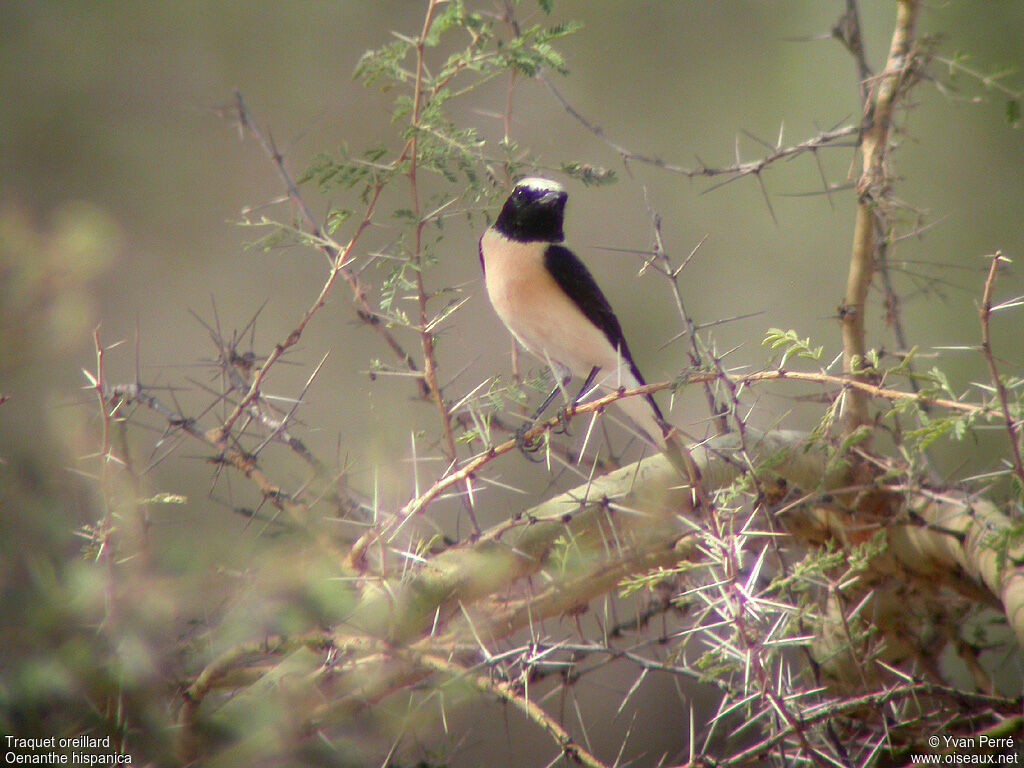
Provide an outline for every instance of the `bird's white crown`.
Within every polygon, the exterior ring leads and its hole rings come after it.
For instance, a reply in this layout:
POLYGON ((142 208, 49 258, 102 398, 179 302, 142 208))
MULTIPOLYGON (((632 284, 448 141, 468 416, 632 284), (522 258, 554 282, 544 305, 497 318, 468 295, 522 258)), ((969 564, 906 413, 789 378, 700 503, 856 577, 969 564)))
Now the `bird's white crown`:
POLYGON ((540 192, 563 192, 564 188, 561 184, 555 181, 541 177, 528 177, 520 180, 515 184, 516 188, 526 188, 540 192))

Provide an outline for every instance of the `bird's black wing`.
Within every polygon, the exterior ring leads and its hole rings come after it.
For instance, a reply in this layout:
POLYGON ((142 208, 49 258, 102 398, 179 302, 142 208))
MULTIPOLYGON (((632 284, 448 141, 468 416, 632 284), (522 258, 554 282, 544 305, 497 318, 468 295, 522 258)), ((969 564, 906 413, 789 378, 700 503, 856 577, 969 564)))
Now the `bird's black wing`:
POLYGON ((553 244, 548 246, 545 252, 545 267, 558 284, 589 320, 603 332, 613 347, 620 349, 623 356, 627 361, 632 362, 620 324, 605 296, 587 268, 573 252, 564 246, 553 244))
MULTIPOLYGON (((561 245, 551 244, 545 250, 545 267, 562 289, 590 321, 601 330, 629 367, 633 375, 641 385, 646 383, 635 363, 630 352, 619 322, 605 296, 587 268, 571 250, 561 245)), ((664 421, 663 417, 652 397, 646 396, 659 420, 664 421)))

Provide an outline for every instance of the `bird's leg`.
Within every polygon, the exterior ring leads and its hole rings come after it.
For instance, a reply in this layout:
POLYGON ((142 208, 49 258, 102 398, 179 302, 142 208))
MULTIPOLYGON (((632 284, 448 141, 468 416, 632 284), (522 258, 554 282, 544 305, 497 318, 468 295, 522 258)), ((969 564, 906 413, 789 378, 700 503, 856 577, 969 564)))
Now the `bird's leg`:
POLYGON ((574 409, 592 385, 600 369, 600 366, 594 366, 589 373, 586 378, 578 393, 572 402, 570 407, 574 409))
MULTIPOLYGON (((527 443, 525 435, 533 427, 554 399, 568 384, 571 380, 571 374, 566 374, 559 381, 527 422, 517 429, 515 434, 516 446, 524 456, 534 461, 540 461, 540 459, 534 459, 528 454, 535 453, 540 447, 540 441, 527 443)), ((565 408, 559 412, 559 419, 563 426, 563 430, 567 418, 565 408)), ((596 373, 596 367, 587 378, 589 383, 596 373)))
MULTIPOLYGON (((591 369, 576 396, 568 405, 559 412, 558 416, 560 424, 559 431, 568 434, 568 420, 575 412, 575 408, 586 393, 590 388, 600 369, 598 365, 591 369)), ((568 377, 562 381, 563 387, 568 384, 568 377)))
POLYGON ((532 416, 530 422, 536 422, 558 394, 568 384, 571 379, 571 375, 567 375, 561 379, 547 396, 532 416))
POLYGON ((536 415, 535 417, 523 424, 515 431, 514 438, 517 449, 528 459, 535 462, 540 462, 541 458, 534 458, 531 454, 535 453, 541 448, 541 441, 535 437, 528 442, 525 434, 532 429, 536 423, 536 415))

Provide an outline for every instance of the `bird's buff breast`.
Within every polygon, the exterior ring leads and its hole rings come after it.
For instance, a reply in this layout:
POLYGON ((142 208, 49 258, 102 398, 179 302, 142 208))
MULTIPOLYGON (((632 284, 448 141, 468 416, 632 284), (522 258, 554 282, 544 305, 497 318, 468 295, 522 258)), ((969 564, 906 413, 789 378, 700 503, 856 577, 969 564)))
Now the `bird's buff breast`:
POLYGON ((521 243, 510 240, 492 230, 484 235, 483 246, 486 286, 491 303, 499 317, 522 345, 542 362, 560 364, 578 375, 587 375, 591 366, 590 360, 606 342, 599 331, 583 319, 580 311, 568 298, 548 272, 544 264, 545 243, 521 243))

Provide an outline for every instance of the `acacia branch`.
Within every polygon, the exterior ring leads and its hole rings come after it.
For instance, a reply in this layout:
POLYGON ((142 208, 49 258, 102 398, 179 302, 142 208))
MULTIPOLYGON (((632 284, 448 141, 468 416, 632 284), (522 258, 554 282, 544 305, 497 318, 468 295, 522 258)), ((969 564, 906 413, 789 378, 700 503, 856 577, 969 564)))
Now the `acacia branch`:
MULTIPOLYGON (((724 380, 736 390, 744 386, 775 381, 799 381, 861 392, 866 396, 895 401, 911 401, 922 405, 927 404, 971 416, 984 416, 994 412, 991 407, 882 387, 866 381, 818 372, 771 370, 731 376, 723 372, 702 372, 686 376, 683 381, 666 381, 615 392, 585 403, 577 404, 525 432, 524 440, 532 442, 563 426, 575 416, 595 413, 626 397, 634 397, 693 384, 701 384, 724 380)), ((265 500, 302 523, 309 521, 309 509, 302 500, 286 492, 269 478, 259 466, 254 456, 224 441, 217 427, 203 430, 196 421, 167 406, 138 383, 109 386, 105 389, 106 398, 114 397, 141 405, 162 417, 170 430, 178 430, 218 450, 216 462, 233 468, 256 485, 265 500)), ((365 570, 367 550, 375 541, 392 537, 413 517, 421 513, 435 500, 454 485, 464 483, 496 458, 518 449, 516 440, 510 439, 491 447, 440 476, 421 494, 408 502, 379 529, 369 530, 353 545, 346 558, 350 567, 358 571, 365 570)), ((353 502, 342 500, 347 508, 353 502)))
POLYGON ((577 110, 557 89, 546 74, 542 72, 538 78, 552 93, 566 111, 588 131, 601 140, 622 158, 624 163, 638 162, 690 178, 698 177, 733 176, 737 178, 748 176, 757 176, 769 166, 783 159, 833 146, 849 146, 839 141, 844 138, 858 135, 858 125, 837 126, 793 145, 782 146, 781 141, 765 155, 757 160, 736 163, 728 166, 714 167, 701 163, 696 166, 688 167, 668 162, 659 157, 637 152, 618 143, 609 137, 601 126, 594 123, 577 110))
MULTIPOLYGON (((450 414, 438 381, 433 332, 428 325, 427 306, 428 299, 423 278, 422 234, 427 220, 422 216, 418 183, 420 115, 424 97, 425 55, 425 41, 439 0, 430 0, 425 14, 421 33, 415 42, 416 64, 412 107, 410 113, 410 128, 413 132, 402 155, 408 157, 409 165, 408 175, 413 215, 416 221, 413 237, 412 262, 419 319, 419 333, 423 357, 424 372, 423 377, 439 414, 444 440, 444 450, 449 462, 454 462, 457 455, 450 414)), ((475 531, 480 532, 471 504, 467 503, 466 508, 475 531)))
POLYGON ((297 324, 284 339, 276 344, 267 358, 254 374, 248 391, 214 434, 214 438, 220 445, 226 445, 226 439, 236 421, 260 395, 260 386, 274 364, 292 347, 298 343, 304 330, 320 308, 325 305, 327 297, 338 277, 343 271, 360 236, 371 223, 383 186, 379 183, 374 186, 364 214, 348 243, 333 254, 332 266, 315 300, 307 309, 297 324))
POLYGON ((573 739, 567 731, 538 705, 508 681, 494 680, 491 676, 463 668, 434 654, 420 654, 417 658, 418 662, 428 668, 454 679, 467 681, 478 691, 496 696, 503 701, 511 705, 527 718, 547 732, 557 744, 563 757, 576 764, 596 768, 609 768, 602 762, 573 739))
MULTIPOLYGON (((860 144, 862 171, 857 183, 858 201, 846 292, 840 318, 844 353, 844 371, 854 379, 863 381, 867 377, 861 372, 867 353, 865 334, 866 298, 879 256, 880 209, 886 204, 890 192, 887 166, 890 130, 894 108, 902 93, 913 65, 912 51, 919 0, 898 0, 896 23, 885 68, 872 84, 865 102, 860 144)), ((853 391, 848 401, 846 411, 846 429, 850 432, 871 423, 868 407, 868 398, 858 391, 853 391)))
MULTIPOLYGON (((714 567, 726 588, 703 587, 714 608, 726 635, 745 634, 745 643, 756 643, 765 625, 757 620, 757 596, 742 585, 750 577, 722 558, 726 548, 758 549, 767 533, 748 522, 736 521, 746 533, 715 534, 709 525, 707 508, 693 508, 671 465, 658 456, 550 500, 518 518, 497 525, 477 540, 422 559, 421 566, 400 576, 351 581, 355 606, 339 622, 326 647, 347 650, 336 666, 323 666, 310 682, 322 684, 315 697, 328 699, 311 717, 308 729, 342 717, 426 679, 438 665, 423 662, 422 655, 450 659, 476 647, 486 660, 491 649, 516 632, 536 626, 546 618, 570 614, 616 588, 629 576, 686 562, 686 570, 714 567), (721 604, 728 599, 738 599, 736 616, 721 604)), ((943 623, 942 612, 959 613, 950 591, 977 597, 983 592, 998 600, 1024 645, 1024 545, 999 543, 1011 529, 1011 522, 985 501, 910 493, 903 524, 893 525, 893 515, 871 516, 870 509, 854 514, 833 503, 844 472, 830 468, 829 452, 806 444, 806 435, 787 431, 754 436, 751 430, 745 449, 735 434, 717 437, 692 452, 708 488, 725 489, 748 470, 728 454, 746 449, 756 465, 774 464, 764 475, 781 475, 792 489, 819 489, 778 509, 774 516, 797 542, 809 547, 830 539, 848 547, 878 532, 888 542, 863 572, 882 574, 902 597, 927 600, 929 623, 943 623)), ((798 705, 793 699, 773 694, 767 679, 757 683, 764 695, 758 718, 782 712, 784 736, 800 739, 810 722, 803 717, 816 706, 814 698, 798 705)), ((921 631, 904 607, 902 624, 880 611, 868 612, 882 636, 902 643, 907 634, 921 631)), ((226 673, 224 658, 213 662, 189 690, 209 689, 205 683, 226 673)), ((228 665, 242 664, 239 654, 226 656, 228 665)), ((832 699, 819 706, 843 708, 832 699)), ((543 725, 536 712, 526 714, 543 725)))
POLYGON ((992 311, 992 296, 997 274, 1000 264, 1009 261, 998 252, 992 256, 989 270, 985 281, 979 314, 981 330, 981 351, 989 369, 993 386, 997 394, 1005 423, 1016 477, 1024 489, 1024 466, 1021 455, 1019 442, 1019 425, 1010 410, 1006 386, 1000 377, 992 350, 990 335, 990 319, 992 311))
MULTIPOLYGON (((668 280, 674 301, 685 330, 690 349, 687 354, 693 369, 698 370, 704 368, 701 339, 698 337, 696 325, 686 309, 679 283, 678 277, 703 243, 703 239, 695 246, 678 267, 673 266, 665 247, 662 229, 662 219, 660 213, 650 208, 654 240, 653 257, 651 262, 660 273, 668 280)), ((719 403, 712 388, 711 382, 705 382, 703 388, 711 418, 715 421, 718 434, 728 432, 727 407, 723 404, 719 403)))
MULTIPOLYGON (((265 135, 243 101, 241 93, 236 91, 236 113, 240 126, 254 136, 274 166, 286 189, 289 198, 299 211, 306 224, 311 243, 327 257, 332 266, 332 273, 329 279, 333 280, 335 272, 339 273, 352 289, 357 317, 376 332, 395 355, 410 372, 419 374, 419 369, 413 358, 400 344, 367 300, 367 287, 347 265, 347 253, 354 243, 354 239, 345 248, 325 234, 320 224, 309 208, 284 164, 284 160, 272 139, 265 135), (338 258, 343 250, 347 252, 345 257, 338 258)), ((418 381, 421 396, 425 397, 431 394, 426 383, 420 375, 418 381)), ((374 202, 381 189, 379 186, 374 189, 374 202)), ((356 232, 361 232, 366 223, 365 219, 356 232)))
MULTIPOLYGON (((903 701, 920 701, 924 698, 934 699, 937 707, 945 708, 962 706, 967 703, 992 710, 993 720, 997 720, 999 715, 1014 716, 1019 710, 1019 702, 1015 700, 971 692, 928 682, 914 681, 885 687, 881 690, 861 695, 828 700, 803 711, 800 726, 805 729, 846 715, 862 718, 865 711, 876 710, 903 701)), ((755 764, 760 764, 767 751, 794 735, 797 729, 788 725, 783 729, 734 754, 717 764, 718 768, 755 764)), ((671 768, 699 768, 703 762, 691 762, 671 768)), ((889 730, 896 730, 903 724, 892 723, 889 730)))
MULTIPOLYGON (((784 380, 799 381, 827 385, 862 394, 866 398, 875 397, 892 401, 913 401, 922 405, 930 405, 973 416, 985 415, 993 412, 990 407, 879 386, 871 382, 823 373, 782 370, 770 370, 741 375, 730 375, 722 371, 686 375, 682 381, 666 381, 618 391, 587 402, 570 406, 548 420, 537 424, 523 434, 528 444, 541 438, 545 433, 564 427, 574 416, 598 412, 623 398, 641 396, 693 384, 723 381, 737 392, 741 386, 784 380)), ((428 489, 405 504, 381 529, 367 531, 355 544, 349 554, 349 566, 360 571, 366 569, 366 553, 372 543, 381 539, 389 540, 413 517, 422 513, 428 505, 453 486, 463 482, 499 456, 517 449, 517 440, 508 440, 491 447, 438 478, 428 489)))
MULTIPOLYGON (((326 480, 330 474, 327 467, 306 445, 300 438, 289 430, 288 426, 327 358, 326 354, 308 378, 289 411, 284 414, 264 398, 256 398, 249 407, 249 416, 268 430, 268 435, 253 453, 257 456, 270 441, 278 441, 284 444, 305 462, 319 478, 326 480)), ((250 374, 261 361, 251 350, 240 354, 238 350, 239 341, 254 324, 259 310, 240 333, 234 334, 230 341, 223 338, 219 328, 212 326, 190 309, 191 314, 204 326, 217 349, 217 363, 227 383, 223 392, 217 392, 202 385, 203 389, 212 393, 220 400, 226 400, 235 392, 247 392, 250 387, 250 374)), ((136 385, 138 390, 143 389, 137 376, 136 385)))
MULTIPOLYGON (((169 431, 178 430, 216 450, 216 455, 208 460, 213 464, 232 468, 255 485, 263 501, 288 516, 310 532, 322 552, 330 555, 337 552, 337 545, 318 523, 303 495, 290 493, 273 481, 260 465, 256 456, 238 446, 233 440, 230 444, 220 436, 218 427, 203 429, 195 419, 187 417, 171 408, 139 384, 108 385, 104 390, 106 399, 119 408, 132 403, 138 404, 159 415, 165 420, 169 431)), ((355 508, 354 501, 335 494, 333 499, 339 508, 339 514, 355 508)))
MULTIPOLYGON (((440 617, 454 615, 454 607, 467 605, 549 566, 560 571, 554 582, 522 599, 488 605, 471 627, 456 616, 449 631, 464 637, 499 638, 545 616, 557 615, 606 591, 625 573, 695 556, 687 535, 708 529, 707 511, 694 510, 687 488, 680 487, 678 475, 662 455, 617 471, 546 502, 484 533, 478 541, 433 556, 426 567, 397 586, 370 590, 344 623, 396 643, 407 643, 440 617), (602 539, 617 542, 603 557, 580 560, 580 571, 551 564, 558 540, 567 538, 584 551, 602 539)), ((952 494, 939 497, 913 489, 902 502, 895 491, 878 490, 887 505, 905 504, 905 525, 886 525, 887 517, 869 509, 858 516, 833 504, 818 504, 809 496, 777 517, 788 532, 805 544, 816 545, 829 538, 850 546, 870 538, 872 531, 885 531, 890 548, 881 556, 893 566, 917 576, 922 589, 950 586, 962 592, 971 584, 1000 602, 1024 645, 1024 575, 1016 566, 1024 561, 1024 545, 1008 540, 1012 523, 987 501, 952 494)), ((761 466, 769 457, 786 454, 768 474, 784 477, 788 487, 835 495, 842 490, 843 467, 830 465, 830 456, 823 448, 807 449, 805 434, 793 432, 757 433, 750 428, 744 441, 736 434, 716 436, 692 451, 708 489, 724 489, 751 466, 761 466), (732 457, 738 450, 750 455, 744 462, 732 457)))

